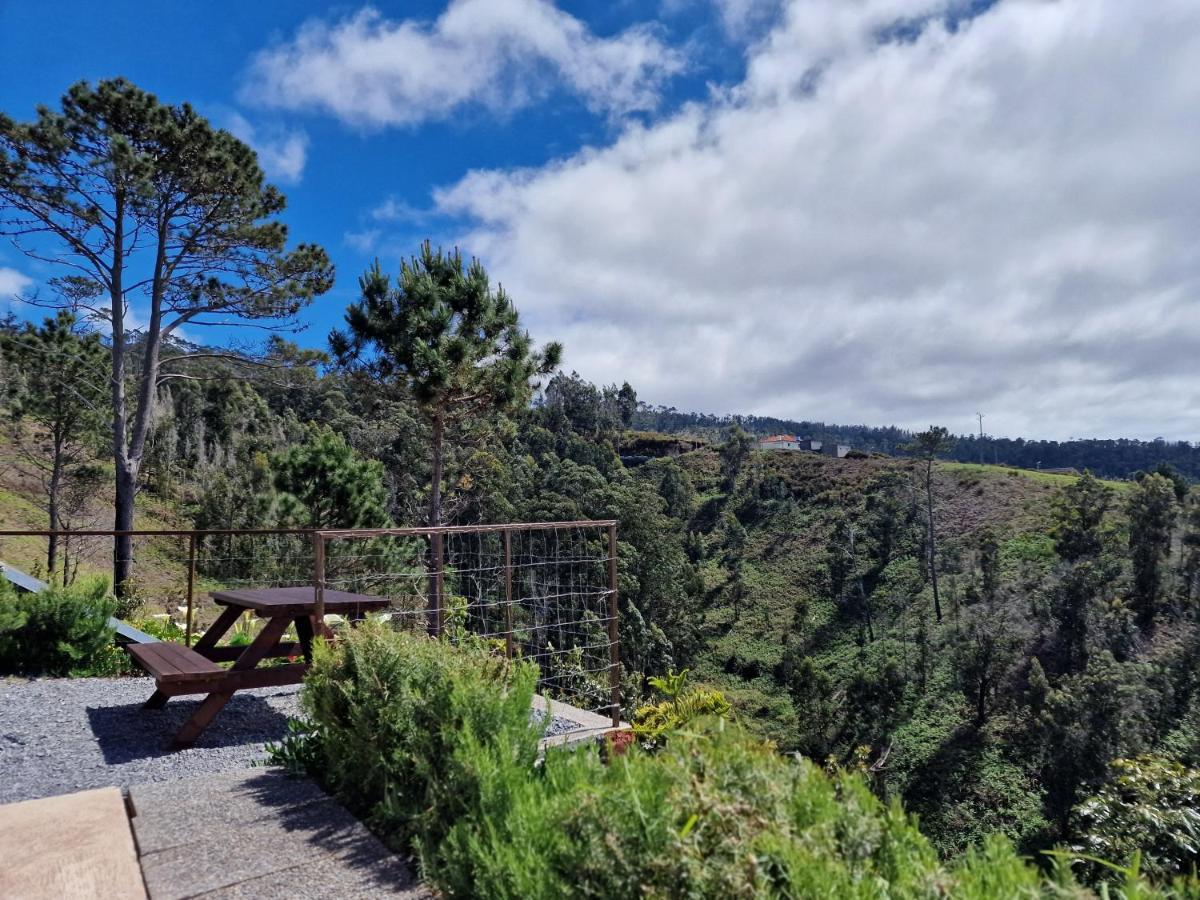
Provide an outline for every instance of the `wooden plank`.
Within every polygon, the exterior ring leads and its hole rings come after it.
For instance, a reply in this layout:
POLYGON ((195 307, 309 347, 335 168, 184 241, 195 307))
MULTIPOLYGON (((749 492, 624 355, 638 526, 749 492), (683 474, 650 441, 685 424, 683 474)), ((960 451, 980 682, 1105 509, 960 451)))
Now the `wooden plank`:
MULTIPOLYGON (((245 651, 245 645, 236 646, 224 645, 206 650, 201 654, 208 659, 217 662, 228 662, 235 661, 245 651)), ((284 642, 265 654, 263 658, 276 658, 303 655, 303 647, 301 642, 284 642)))
POLYGON ((0 856, 5 862, 0 868, 0 896, 25 900, 59 900, 63 898, 111 898, 115 900, 146 900, 145 888, 121 791, 113 786, 108 788, 0 806, 0 856))
MULTIPOLYGON (((300 615, 311 612, 316 600, 316 591, 312 585, 258 589, 223 590, 211 592, 210 596, 219 604, 231 607, 240 607, 271 615, 287 613, 293 615, 300 615)), ((347 612, 360 608, 369 610, 387 608, 391 602, 385 597, 331 590, 325 590, 326 612, 347 612)))
POLYGON ((163 676, 178 674, 179 669, 168 660, 164 660, 157 649, 161 644, 149 644, 145 645, 130 645, 127 650, 133 659, 157 679, 163 676))
POLYGON ((292 664, 238 671, 230 671, 221 682, 222 689, 242 690, 253 688, 282 686, 301 683, 309 668, 307 664, 297 663, 292 664))
POLYGON ((143 645, 131 645, 128 649, 134 659, 156 678, 156 682, 162 684, 189 681, 208 681, 223 674, 223 670, 212 661, 181 645, 165 642, 160 642, 155 644, 143 645))
POLYGON ((223 609, 217 620, 210 626, 193 646, 192 649, 203 654, 206 650, 215 647, 220 638, 236 623, 243 610, 236 607, 228 607, 223 609))

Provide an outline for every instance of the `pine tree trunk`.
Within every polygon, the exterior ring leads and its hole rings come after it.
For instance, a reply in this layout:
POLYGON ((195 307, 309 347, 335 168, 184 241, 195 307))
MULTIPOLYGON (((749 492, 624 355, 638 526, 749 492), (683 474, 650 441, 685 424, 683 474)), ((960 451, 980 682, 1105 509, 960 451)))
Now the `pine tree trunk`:
MULTIPOLYGON (((133 425, 127 431, 128 417, 124 387, 124 319, 123 293, 119 293, 120 273, 114 269, 113 310, 113 347, 114 455, 116 466, 115 528, 118 532, 134 528, 135 503, 141 464, 153 419, 159 373, 162 332, 162 305, 167 285, 166 259, 167 231, 164 225, 160 225, 157 238, 158 246, 152 281, 150 318, 146 329, 133 425)), ((127 534, 116 538, 114 544, 114 591, 118 597, 126 596, 133 563, 133 538, 127 534)), ((124 264, 114 256, 115 265, 124 264)))
POLYGON ((929 567, 933 596, 936 621, 941 624, 942 618, 942 611, 940 601, 938 578, 936 564, 936 537, 933 498, 932 483, 932 459, 927 461, 926 485, 928 514, 928 527, 929 567))
POLYGON ((443 470, 443 456, 444 422, 441 413, 437 413, 433 421, 431 488, 428 521, 429 526, 437 526, 441 524, 442 501, 441 494, 441 485, 443 470))
MULTIPOLYGON (((123 234, 124 216, 124 197, 119 191, 115 197, 114 232, 110 293, 112 336, 112 369, 111 373, 112 421, 112 445, 116 475, 115 482, 114 529, 119 531, 132 529, 135 479, 129 477, 130 465, 127 440, 127 416, 124 374, 126 347, 123 280, 124 252, 123 234)), ((125 596, 132 569, 132 538, 126 535, 119 535, 114 538, 113 551, 113 591, 119 597, 125 596)))

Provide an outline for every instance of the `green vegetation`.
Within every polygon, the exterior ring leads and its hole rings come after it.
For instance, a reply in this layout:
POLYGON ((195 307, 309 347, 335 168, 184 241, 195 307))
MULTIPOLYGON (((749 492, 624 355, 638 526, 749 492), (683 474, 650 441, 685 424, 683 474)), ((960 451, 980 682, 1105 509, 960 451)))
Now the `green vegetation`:
MULTIPOLYGON (((1096 796, 1087 799, 1076 810, 1076 832, 1084 836, 1076 849, 1090 856, 1127 865, 1139 854, 1143 871, 1154 877, 1168 877, 1179 872, 1195 872, 1200 862, 1200 770, 1190 769, 1170 760, 1148 755, 1129 760, 1121 759, 1112 761, 1109 777, 1096 796)), ((1110 875, 1103 867, 1096 867, 1092 872, 1098 879, 1110 875)))
POLYGON ((462 648, 399 632, 375 621, 351 631, 335 649, 320 644, 302 696, 302 708, 313 724, 311 757, 324 783, 395 846, 415 849, 423 860, 432 860, 455 821, 479 803, 491 775, 479 759, 533 769, 540 733, 529 717, 537 672, 532 666, 493 655, 485 645, 468 644, 462 648))
MULTIPOLYGON (((595 744, 548 750, 536 765, 538 731, 528 721, 535 671, 494 656, 480 643, 461 646, 396 632, 374 622, 348 636, 337 648, 322 647, 302 699, 312 723, 275 750, 277 761, 313 772, 389 841, 416 854, 424 877, 449 897, 648 897, 937 898, 1087 897, 1063 865, 1043 875, 995 836, 947 866, 897 803, 882 803, 857 773, 826 773, 811 761, 786 756, 727 720, 700 719, 675 729, 655 753, 636 745, 606 758, 595 744)), ((1200 884, 1189 882, 1153 889, 1131 868, 1106 896, 1132 898, 1198 897, 1200 884)), ((681 675, 660 680, 659 686, 675 701, 687 697, 681 675)))
POLYGON ((117 607, 110 595, 106 579, 94 577, 80 580, 70 587, 53 586, 40 593, 20 593, 0 578, 0 674, 63 676, 106 672, 112 666, 113 630, 107 623, 117 607))

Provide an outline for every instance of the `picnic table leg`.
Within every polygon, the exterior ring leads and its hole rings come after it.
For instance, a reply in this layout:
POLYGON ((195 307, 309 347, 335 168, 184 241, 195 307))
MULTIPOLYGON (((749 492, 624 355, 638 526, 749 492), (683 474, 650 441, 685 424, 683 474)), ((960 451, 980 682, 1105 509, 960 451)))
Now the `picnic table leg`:
POLYGON ((296 628, 297 634, 305 662, 311 664, 312 660, 312 647, 314 635, 313 620, 311 616, 297 616, 294 621, 296 628))
MULTIPOLYGON (((219 688, 208 695, 173 739, 173 748, 180 749, 191 746, 233 695, 234 691, 219 688)), ((289 623, 288 617, 273 617, 268 620, 261 631, 234 663, 230 671, 253 669, 279 641, 289 623)))
MULTIPOLYGON (((192 649, 204 655, 206 651, 215 646, 217 642, 233 625, 244 611, 238 607, 226 606, 219 617, 197 642, 192 649)), ((143 709, 162 709, 171 697, 156 689, 143 705, 143 709)))

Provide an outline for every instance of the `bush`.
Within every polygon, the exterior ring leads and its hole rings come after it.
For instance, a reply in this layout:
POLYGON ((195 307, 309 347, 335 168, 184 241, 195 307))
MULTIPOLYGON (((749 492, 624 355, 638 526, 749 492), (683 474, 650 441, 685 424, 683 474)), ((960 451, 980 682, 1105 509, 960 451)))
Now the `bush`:
POLYGON ((316 727, 315 749, 309 758, 317 760, 317 776, 392 846, 415 850, 422 859, 431 855, 455 821, 478 805, 482 776, 478 762, 481 748, 512 766, 532 771, 542 731, 531 721, 532 698, 537 678, 536 667, 498 657, 483 644, 469 643, 457 647, 421 636, 392 631, 386 624, 369 621, 346 635, 334 648, 319 642, 302 697, 302 707, 316 727))
POLYGON ((526 897, 694 897, 793 896, 798 897, 929 896, 940 872, 937 856, 898 806, 883 807, 857 777, 830 780, 812 763, 779 755, 773 748, 724 720, 709 720, 695 729, 679 732, 655 755, 636 748, 604 765, 595 749, 549 752, 538 775, 502 772, 487 781, 479 811, 454 826, 429 872, 449 896, 526 897))
POLYGON ((107 622, 115 610, 115 602, 108 594, 108 584, 104 578, 82 579, 69 587, 54 586, 38 593, 20 593, 0 579, 0 674, 64 676, 90 674, 95 667, 106 673, 120 667, 114 655, 113 630, 107 622))
MULTIPOLYGON (((1158 877, 1187 874, 1200 866, 1200 772, 1164 758, 1146 755, 1133 759, 1120 759, 1112 761, 1110 777, 1097 794, 1077 806, 1074 812, 1073 831, 1082 836, 1075 850, 1124 865, 1131 861, 1135 853, 1140 853, 1141 868, 1150 876, 1158 877)), ((1102 867, 1094 867, 1092 874, 1097 877, 1108 875, 1102 867)))
MULTIPOLYGON (((724 718, 701 719, 677 731, 653 754, 635 745, 606 759, 596 745, 548 749, 541 766, 536 765, 538 732, 529 719, 536 673, 530 665, 510 663, 476 642, 457 647, 368 623, 332 649, 320 644, 301 702, 314 723, 307 736, 293 735, 276 753, 276 760, 315 772, 392 844, 415 849, 425 878, 447 897, 530 898, 589 897, 959 898, 981 900, 1092 897, 1074 882, 1066 859, 1046 876, 1016 855, 1008 841, 993 835, 949 869, 897 803, 883 804, 856 773, 827 774, 805 758, 785 756, 724 718)), ((1146 886, 1134 870, 1108 897, 1131 899, 1200 898, 1200 883, 1192 881, 1159 891, 1146 886)), ((666 684, 680 694, 683 682, 676 676, 666 684)))

